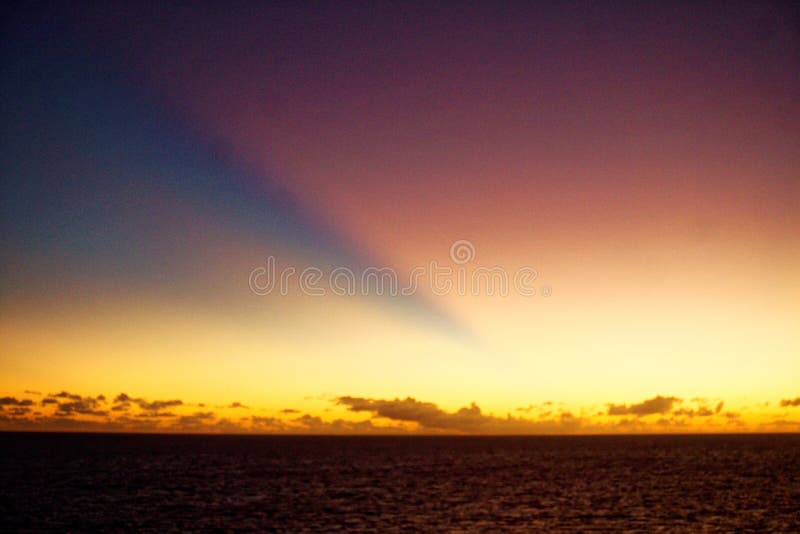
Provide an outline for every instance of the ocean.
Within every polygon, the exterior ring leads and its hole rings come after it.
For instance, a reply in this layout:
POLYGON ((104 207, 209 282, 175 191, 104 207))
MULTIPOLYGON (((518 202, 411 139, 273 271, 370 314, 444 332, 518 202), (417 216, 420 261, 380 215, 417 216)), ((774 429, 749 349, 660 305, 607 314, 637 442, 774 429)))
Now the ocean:
POLYGON ((211 530, 437 532, 530 531, 800 531, 800 435, 589 436, 571 437, 394 437, 149 435, 0 433, 0 528, 6 531, 202 531, 211 530))

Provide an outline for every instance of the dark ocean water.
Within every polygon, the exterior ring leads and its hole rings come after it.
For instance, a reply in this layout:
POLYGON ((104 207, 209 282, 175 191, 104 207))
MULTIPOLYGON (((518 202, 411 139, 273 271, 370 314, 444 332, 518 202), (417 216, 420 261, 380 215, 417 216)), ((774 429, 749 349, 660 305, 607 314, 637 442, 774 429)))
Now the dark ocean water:
POLYGON ((27 434, 0 434, 0 523, 4 530, 243 530, 318 531, 343 530, 413 531, 714 530, 800 531, 800 435, 607 437, 277 437, 27 434))

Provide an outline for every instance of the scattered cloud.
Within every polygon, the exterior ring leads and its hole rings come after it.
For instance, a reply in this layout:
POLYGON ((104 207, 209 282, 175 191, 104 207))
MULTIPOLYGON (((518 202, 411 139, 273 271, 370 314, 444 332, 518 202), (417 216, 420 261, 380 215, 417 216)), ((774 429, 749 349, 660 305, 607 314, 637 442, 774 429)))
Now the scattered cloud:
MULTIPOLYGON (((304 413, 295 408, 283 408, 273 417, 249 415, 250 407, 237 401, 217 406, 218 410, 239 409, 240 417, 223 417, 210 408, 208 403, 188 403, 179 399, 153 400, 121 393, 108 399, 103 395, 85 396, 64 390, 35 399, 6 396, 0 397, 0 430, 60 430, 150 432, 259 433, 298 434, 486 434, 509 435, 597 433, 627 433, 711 431, 734 427, 737 431, 773 429, 777 431, 795 428, 796 422, 780 419, 780 412, 772 413, 773 420, 753 418, 754 413, 747 414, 729 410, 723 412, 724 404, 722 400, 697 397, 685 402, 676 397, 659 395, 633 404, 607 404, 606 411, 598 411, 596 407, 588 407, 575 414, 567 410, 565 404, 551 401, 515 408, 511 414, 500 415, 484 412, 476 402, 454 410, 447 410, 434 403, 414 398, 374 398, 354 396, 328 397, 328 408, 319 408, 313 413, 304 413), (644 417, 657 414, 658 418, 644 417)), ((781 407, 800 406, 799 398, 779 401, 781 407)), ((778 402, 774 402, 772 410, 778 410, 778 402)))

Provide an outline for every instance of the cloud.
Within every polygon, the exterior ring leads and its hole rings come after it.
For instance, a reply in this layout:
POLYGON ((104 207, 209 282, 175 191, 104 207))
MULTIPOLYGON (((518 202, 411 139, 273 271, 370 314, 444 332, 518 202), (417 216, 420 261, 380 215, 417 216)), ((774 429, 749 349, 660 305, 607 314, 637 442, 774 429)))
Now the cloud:
POLYGON ((764 430, 769 430, 785 432, 788 431, 800 431, 800 421, 795 421, 780 419, 776 419, 767 424, 762 426, 764 430))
POLYGON ((15 417, 19 417, 27 415, 31 411, 29 407, 25 406, 15 406, 11 408, 3 411, 3 413, 9 416, 15 417))
POLYGON ((348 421, 341 419, 336 419, 332 421, 326 421, 319 417, 306 414, 289 420, 273 417, 252 416, 249 420, 251 431, 261 433, 290 434, 322 434, 331 435, 336 434, 340 435, 355 434, 405 434, 409 430, 402 425, 375 425, 371 420, 361 421, 348 421))
POLYGON ((678 416, 697 417, 707 417, 712 416, 716 413, 709 408, 705 406, 701 406, 695 410, 693 409, 682 409, 674 411, 674 415, 678 416))
POLYGON ((69 399, 65 402, 61 402, 57 400, 56 409, 56 415, 67 416, 77 414, 95 416, 107 416, 109 411, 100 409, 101 401, 96 398, 88 397, 83 397, 76 394, 71 394, 64 391, 60 393, 49 396, 52 398, 59 399, 69 399))
MULTIPOLYGON (((253 432, 248 421, 220 419, 211 411, 198 411, 191 413, 175 413, 175 409, 190 409, 180 400, 149 400, 124 393, 118 394, 109 405, 105 396, 84 396, 63 390, 36 401, 8 396, 0 397, 0 428, 22 430, 84 431, 169 432, 253 432), (42 412, 30 410, 34 406, 42 406, 42 412)), ((232 403, 231 406, 245 407, 240 403, 232 403)))
POLYGON ((325 421, 321 417, 305 414, 289 421, 289 425, 285 431, 292 433, 333 434, 404 434, 408 432, 408 429, 401 425, 375 425, 371 420, 355 421, 349 421, 341 419, 337 419, 330 421, 325 421))
POLYGON ((139 407, 143 410, 148 411, 156 411, 171 407, 180 406, 184 403, 180 400, 157 400, 150 402, 145 401, 142 399, 137 399, 137 403, 139 407))
POLYGON ((215 414, 212 412, 196 412, 192 414, 179 417, 176 424, 180 426, 187 426, 189 427, 196 426, 209 421, 215 419, 215 414))
POLYGON ((608 414, 612 416, 629 415, 643 416, 655 414, 661 414, 670 412, 673 406, 676 402, 680 402, 681 399, 674 397, 664 397, 659 395, 651 399, 648 399, 637 404, 633 404, 629 406, 623 405, 609 405, 608 414))
POLYGON ((700 405, 693 408, 687 407, 683 407, 674 411, 672 415, 680 417, 680 416, 692 418, 697 417, 712 417, 720 414, 724 405, 724 401, 719 401, 713 408, 708 404, 710 399, 696 397, 690 400, 691 403, 700 403, 700 405))
POLYGON ((737 412, 728 411, 722 415, 726 418, 728 424, 741 425, 745 424, 741 420, 741 414, 737 412))
POLYGON ((782 399, 780 402, 780 406, 783 407, 796 407, 800 406, 800 397, 797 397, 793 399, 782 399))
POLYGON ((113 402, 116 403, 123 403, 130 402, 133 400, 128 394, 124 393, 119 393, 115 398, 113 402))
POLYGON ((274 432, 279 432, 285 428, 285 422, 281 419, 273 417, 251 416, 250 421, 254 428, 261 431, 274 432))
POLYGON ((49 397, 60 399, 68 399, 76 401, 79 401, 83 398, 79 395, 75 394, 71 394, 65 391, 61 391, 61 392, 49 395, 49 397))
POLYGON ((136 404, 142 411, 158 412, 164 409, 183 405, 183 401, 177 399, 169 400, 155 400, 150 402, 145 399, 132 397, 125 393, 121 393, 114 398, 112 410, 117 411, 124 411, 130 408, 131 404, 136 404))
MULTIPOLYGON (((294 408, 284 408, 274 417, 251 416, 245 410, 240 417, 224 417, 205 407, 209 403, 185 402, 178 399, 153 401, 121 393, 108 400, 102 395, 84 396, 66 391, 61 391, 36 400, 7 396, 0 397, 0 429, 86 431, 312 434, 486 434, 507 435, 625 433, 707 431, 716 429, 759 430, 759 421, 752 421, 736 412, 723 411, 724 402, 706 398, 696 398, 684 403, 676 397, 656 396, 638 403, 607 406, 607 411, 598 411, 596 407, 586 408, 578 416, 566 410, 566 404, 552 402, 523 406, 504 416, 485 413, 475 402, 451 411, 430 402, 411 397, 375 398, 352 396, 328 397, 330 407, 315 413, 303 413, 294 408), (350 411, 349 417, 331 419, 327 412, 350 411), (658 418, 641 417, 658 413, 658 418)), ((250 409, 239 401, 217 406, 220 410, 235 408, 250 409)), ((800 406, 800 400, 782 400, 782 406, 800 406)))
POLYGON ((176 417, 176 414, 169 412, 142 412, 136 415, 136 417, 141 418, 165 418, 176 417))
POLYGON ((56 413, 59 415, 68 415, 77 414, 97 416, 105 416, 109 413, 104 410, 99 410, 93 409, 93 405, 79 401, 75 401, 71 402, 59 404, 56 413))
POLYGON ((0 406, 16 406, 20 407, 29 406, 33 405, 33 401, 28 399, 19 400, 14 397, 7 396, 0 398, 0 406))
POLYGON ((336 399, 336 404, 345 406, 351 412, 369 412, 375 417, 417 424, 421 430, 429 431, 486 434, 522 434, 545 433, 564 433, 573 432, 580 428, 583 421, 569 413, 562 413, 558 418, 546 420, 533 420, 508 416, 504 418, 483 414, 479 406, 473 403, 454 412, 446 412, 433 403, 420 401, 410 397, 403 399, 396 398, 391 400, 344 396, 336 399))

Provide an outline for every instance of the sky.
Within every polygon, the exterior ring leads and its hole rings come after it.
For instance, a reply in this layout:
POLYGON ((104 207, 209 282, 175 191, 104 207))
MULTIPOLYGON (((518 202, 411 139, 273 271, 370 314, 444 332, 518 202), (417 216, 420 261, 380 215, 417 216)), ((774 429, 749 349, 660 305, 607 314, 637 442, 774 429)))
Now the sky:
POLYGON ((1 42, 0 429, 171 432, 513 434, 799 431, 800 418, 800 13, 788 3, 571 4, 391 3, 72 3, 21 2, 5 9, 1 42))

